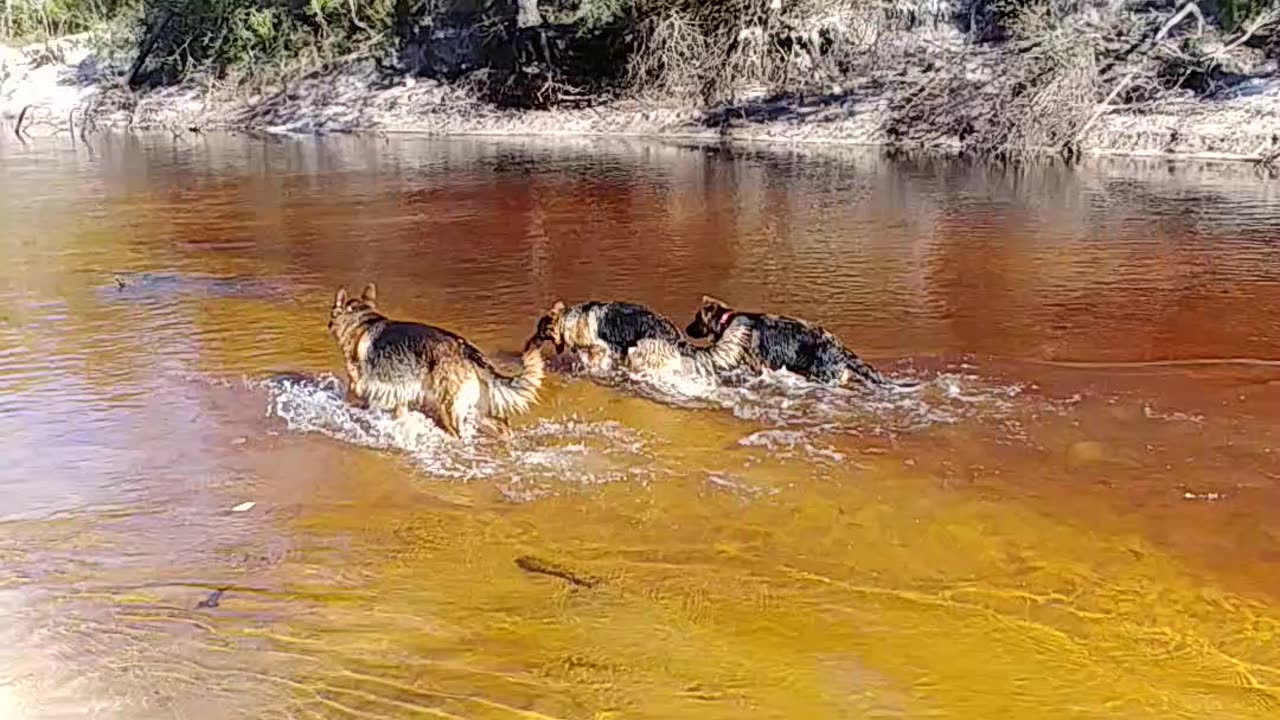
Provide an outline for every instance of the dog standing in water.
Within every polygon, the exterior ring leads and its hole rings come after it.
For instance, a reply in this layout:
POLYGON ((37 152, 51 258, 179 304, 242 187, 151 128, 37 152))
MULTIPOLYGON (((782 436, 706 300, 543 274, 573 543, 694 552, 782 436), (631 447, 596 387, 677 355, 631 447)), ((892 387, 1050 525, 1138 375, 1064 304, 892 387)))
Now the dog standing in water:
POLYGON ((590 374, 604 374, 620 365, 637 372, 675 372, 705 377, 714 375, 715 371, 735 367, 740 361, 750 333, 745 329, 724 334, 710 347, 698 347, 687 342, 670 320, 642 305, 628 302, 587 302, 568 307, 558 300, 543 316, 525 346, 526 352, 550 341, 558 354, 567 349, 577 353, 590 374))
POLYGON ((411 409, 435 404, 442 429, 457 438, 466 418, 474 412, 483 429, 504 435, 510 432, 509 417, 528 411, 535 402, 543 379, 543 360, 538 348, 527 349, 523 354, 521 371, 513 377, 501 374, 479 349, 455 333, 429 325, 391 320, 377 312, 375 284, 369 283, 359 297, 349 298, 345 288, 338 289, 327 326, 344 356, 350 394, 368 406, 393 412, 400 419, 411 409))
POLYGON ((873 387, 909 387, 912 383, 901 383, 888 379, 846 347, 839 338, 821 327, 800 319, 779 315, 740 311, 715 298, 704 295, 700 306, 686 330, 689 337, 718 340, 738 330, 746 330, 748 334, 742 365, 755 369, 788 370, 811 381, 831 385, 847 386, 856 383, 873 387))

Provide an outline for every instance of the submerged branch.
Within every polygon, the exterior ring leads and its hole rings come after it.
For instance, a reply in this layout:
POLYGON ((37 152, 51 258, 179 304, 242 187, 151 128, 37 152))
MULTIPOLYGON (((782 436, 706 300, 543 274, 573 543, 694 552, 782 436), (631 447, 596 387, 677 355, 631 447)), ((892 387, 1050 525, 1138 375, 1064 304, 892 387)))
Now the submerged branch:
POLYGON ((597 586, 601 581, 597 578, 580 574, 555 563, 532 556, 527 555, 516 558, 515 563, 521 569, 531 573, 546 575, 564 580, 575 586, 589 588, 597 586))

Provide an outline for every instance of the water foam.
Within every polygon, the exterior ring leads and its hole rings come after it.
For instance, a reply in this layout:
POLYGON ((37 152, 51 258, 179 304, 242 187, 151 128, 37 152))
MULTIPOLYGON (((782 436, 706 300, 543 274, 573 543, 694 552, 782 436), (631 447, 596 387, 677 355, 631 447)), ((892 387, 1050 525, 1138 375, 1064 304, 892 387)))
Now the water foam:
POLYGON ((384 411, 360 409, 345 402, 343 383, 333 375, 307 376, 289 374, 254 383, 268 394, 267 415, 284 421, 289 431, 302 434, 316 433, 359 446, 402 452, 429 475, 463 481, 492 478, 505 480, 502 491, 514 500, 526 500, 552 493, 557 483, 596 484, 629 480, 647 480, 651 474, 651 457, 644 437, 614 421, 588 421, 573 417, 555 420, 541 419, 530 425, 517 425, 510 440, 498 440, 476 433, 471 422, 460 439, 449 436, 429 418, 415 411, 399 421, 384 411))
MULTIPOLYGON (((828 468, 851 463, 845 448, 837 449, 837 435, 890 440, 941 425, 971 422, 999 428, 1006 440, 1028 441, 1022 424, 1027 412, 1062 411, 1061 403, 1035 401, 1026 396, 1028 386, 985 379, 964 365, 915 380, 915 385, 884 388, 841 388, 815 384, 789 372, 737 373, 718 380, 669 372, 637 374, 618 371, 589 378, 593 381, 675 407, 721 410, 754 425, 736 444, 742 449, 759 451, 744 457, 744 468, 770 458, 828 468)), ((389 413, 355 408, 345 401, 343 381, 328 373, 318 376, 284 375, 253 383, 268 393, 267 415, 283 420, 289 432, 319 434, 359 446, 401 452, 429 476, 464 481, 492 478, 507 499, 521 503, 554 494, 566 484, 585 485, 619 482, 649 482, 659 467, 647 437, 617 422, 573 416, 519 423, 510 439, 498 440, 465 428, 463 440, 451 437, 419 412, 397 421, 389 413)), ((567 367, 569 376, 583 377, 567 367)))
POLYGON ((869 388, 857 387, 845 388, 816 384, 788 371, 768 371, 758 374, 744 372, 725 376, 718 381, 669 373, 626 376, 625 388, 650 399, 679 407, 727 410, 740 419, 763 424, 779 429, 824 430, 866 436, 888 436, 921 431, 933 426, 955 424, 969 419, 1008 424, 1027 388, 1021 384, 999 384, 967 372, 942 372, 931 378, 914 380, 916 384, 869 388))
MULTIPOLYGON (((618 372, 591 379, 674 408, 723 410, 742 420, 766 427, 749 432, 738 441, 739 447, 764 450, 768 457, 828 467, 846 464, 851 460, 833 445, 840 436, 892 441, 937 427, 969 423, 997 428, 1003 442, 1030 443, 1025 422, 1039 414, 1061 414, 1073 403, 1030 396, 1035 386, 985 378, 963 363, 926 377, 911 372, 898 375, 899 384, 883 387, 835 387, 814 383, 788 371, 738 372, 716 378, 694 377, 673 370, 639 373, 618 372)), ((759 461, 755 456, 747 464, 759 461)))

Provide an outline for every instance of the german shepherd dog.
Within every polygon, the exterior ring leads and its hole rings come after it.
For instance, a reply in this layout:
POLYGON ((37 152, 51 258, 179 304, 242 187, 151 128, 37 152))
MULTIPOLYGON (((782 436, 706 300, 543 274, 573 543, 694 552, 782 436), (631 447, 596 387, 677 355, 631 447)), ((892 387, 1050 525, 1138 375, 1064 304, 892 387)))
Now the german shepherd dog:
POLYGON ((839 338, 821 327, 800 319, 778 315, 740 311, 715 298, 704 295, 700 307, 685 332, 692 338, 709 338, 716 341, 739 327, 749 332, 741 365, 754 369, 787 370, 814 382, 830 385, 847 386, 855 382, 874 387, 909 386, 913 383, 901 383, 890 380, 845 347, 839 338))
POLYGON ((587 302, 568 307, 558 300, 543 316, 525 346, 526 352, 551 341, 557 353, 568 349, 576 353, 591 374, 604 374, 621 364, 634 371, 674 371, 703 376, 714 375, 715 371, 734 367, 741 361, 749 335, 748 329, 723 334, 711 347, 698 347, 687 342, 670 320, 642 305, 628 302, 587 302))
POLYGON ((349 395, 364 405, 395 412, 395 418, 403 418, 411 407, 421 408, 431 402, 436 406, 441 425, 447 433, 457 437, 465 420, 474 410, 483 429, 502 435, 510 433, 509 417, 526 412, 535 403, 544 375, 542 355, 536 348, 523 352, 521 372, 511 377, 501 374, 479 349, 455 333, 429 325, 391 320, 379 313, 376 303, 376 286, 370 282, 359 297, 349 298, 344 287, 337 291, 327 328, 343 353, 349 384, 349 395))

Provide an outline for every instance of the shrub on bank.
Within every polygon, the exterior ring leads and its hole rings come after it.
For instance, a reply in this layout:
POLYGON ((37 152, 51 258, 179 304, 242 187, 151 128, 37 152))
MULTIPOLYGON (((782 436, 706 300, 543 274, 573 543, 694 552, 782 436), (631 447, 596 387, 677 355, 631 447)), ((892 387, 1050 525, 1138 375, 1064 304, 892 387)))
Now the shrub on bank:
POLYGON ((958 138, 967 149, 984 154, 1071 148, 1104 108, 1141 105, 1181 94, 1208 95, 1239 81, 1275 49, 1280 0, 885 0, 0 0, 0 31, 8 37, 44 37, 114 23, 132 60, 122 67, 128 87, 144 87, 205 80, 236 88, 261 88, 359 60, 377 62, 390 74, 419 74, 461 83, 500 106, 545 107, 629 97, 706 107, 710 123, 744 116, 762 100, 775 105, 833 104, 856 92, 873 93, 889 102, 888 134, 903 143, 928 143, 941 136, 958 138))
POLYGON ((0 0, 0 40, 42 40, 90 30, 115 17, 138 0, 0 0))

